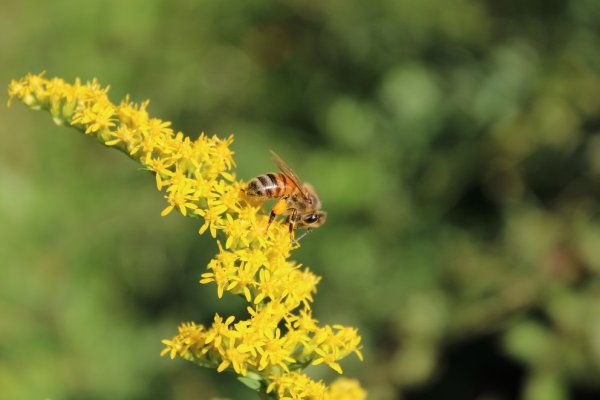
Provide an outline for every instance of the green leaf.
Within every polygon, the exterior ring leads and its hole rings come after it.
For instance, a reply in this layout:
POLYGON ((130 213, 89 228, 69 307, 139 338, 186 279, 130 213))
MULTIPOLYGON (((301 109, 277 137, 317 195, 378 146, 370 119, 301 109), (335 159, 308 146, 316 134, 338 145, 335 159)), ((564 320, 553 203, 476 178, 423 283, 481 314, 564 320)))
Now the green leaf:
POLYGON ((238 380, 251 389, 257 391, 261 388, 261 384, 260 380, 257 380, 252 377, 251 377, 249 373, 247 376, 238 377, 238 380))

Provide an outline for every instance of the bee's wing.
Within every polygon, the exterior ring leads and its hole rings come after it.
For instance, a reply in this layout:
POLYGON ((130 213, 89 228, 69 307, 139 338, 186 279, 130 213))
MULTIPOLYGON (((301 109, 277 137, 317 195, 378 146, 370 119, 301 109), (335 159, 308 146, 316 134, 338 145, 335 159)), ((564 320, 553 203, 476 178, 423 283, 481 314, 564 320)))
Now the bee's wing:
POLYGON ((298 176, 285 161, 280 158, 275 152, 271 150, 272 160, 274 163, 280 170, 283 173, 289 178, 298 189, 304 198, 308 199, 307 195, 303 189, 298 176))

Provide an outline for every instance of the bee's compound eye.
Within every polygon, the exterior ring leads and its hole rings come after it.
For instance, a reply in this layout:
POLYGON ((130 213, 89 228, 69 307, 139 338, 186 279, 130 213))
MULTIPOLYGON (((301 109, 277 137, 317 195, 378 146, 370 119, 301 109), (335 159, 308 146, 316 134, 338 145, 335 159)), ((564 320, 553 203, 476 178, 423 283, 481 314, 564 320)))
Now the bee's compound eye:
POLYGON ((316 214, 311 214, 304 218, 304 222, 310 224, 317 222, 319 219, 318 215, 316 214))

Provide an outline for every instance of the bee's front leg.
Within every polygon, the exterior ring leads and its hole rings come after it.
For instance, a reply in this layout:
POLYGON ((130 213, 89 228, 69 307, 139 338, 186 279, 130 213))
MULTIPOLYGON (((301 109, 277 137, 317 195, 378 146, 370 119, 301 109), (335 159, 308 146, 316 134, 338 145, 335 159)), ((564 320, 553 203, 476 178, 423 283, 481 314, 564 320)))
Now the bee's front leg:
POLYGON ((298 238, 293 241, 293 243, 298 244, 301 239, 313 231, 309 227, 306 231, 301 234, 298 238))
POLYGON ((287 212, 291 211, 291 214, 287 217, 286 221, 289 225, 289 231, 291 240, 293 241, 293 232, 297 215, 297 209, 293 208, 295 209, 288 209, 287 212))

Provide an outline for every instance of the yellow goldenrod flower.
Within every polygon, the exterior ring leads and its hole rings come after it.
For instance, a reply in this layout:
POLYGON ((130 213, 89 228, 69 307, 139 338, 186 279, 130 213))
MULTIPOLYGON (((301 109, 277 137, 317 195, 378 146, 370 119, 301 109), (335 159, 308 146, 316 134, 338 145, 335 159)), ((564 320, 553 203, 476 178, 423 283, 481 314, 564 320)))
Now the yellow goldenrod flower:
POLYGON ((271 382, 267 389, 267 393, 275 391, 279 399, 327 399, 327 387, 321 382, 314 381, 304 374, 296 372, 293 372, 288 374, 280 376, 275 376, 271 377, 271 382))
POLYGON ((206 209, 199 209, 195 210, 195 213, 203 217, 205 222, 199 229, 199 233, 203 234, 208 228, 212 237, 216 239, 217 230, 222 228, 224 222, 221 216, 227 209, 226 205, 215 203, 210 200, 210 208, 206 209))
POLYGON ((316 349, 315 351, 320 357, 316 358, 311 364, 316 365, 323 363, 327 364, 327 365, 340 374, 344 373, 343 372, 341 367, 336 361, 340 358, 337 350, 334 348, 329 350, 330 352, 320 349, 316 349))
POLYGON ((242 296, 248 303, 248 316, 236 322, 233 316, 222 317, 217 314, 209 328, 191 322, 181 324, 175 337, 161 341, 165 346, 160 355, 178 356, 202 366, 215 369, 219 372, 230 371, 242 376, 241 380, 250 387, 283 399, 363 400, 367 395, 356 381, 339 380, 329 387, 322 382, 314 381, 300 371, 310 365, 324 364, 341 374, 340 360, 353 352, 362 360, 359 335, 356 329, 337 325, 321 327, 312 316, 311 305, 320 278, 290 259, 290 252, 300 245, 290 241, 288 226, 276 220, 266 232, 268 217, 260 207, 247 201, 242 191, 246 183, 237 179, 232 169, 235 165, 231 148, 233 136, 223 139, 202 134, 195 140, 173 130, 170 122, 150 117, 147 111, 148 101, 136 105, 127 97, 116 106, 107 96, 108 88, 102 88, 95 79, 83 85, 78 79, 71 85, 58 78, 47 79, 42 75, 30 75, 9 84, 9 104, 14 97, 34 109, 44 109, 50 112, 55 122, 72 126, 110 146, 121 150, 154 174, 158 190, 163 191, 167 204, 160 214, 167 215, 175 211, 182 215, 201 217, 200 235, 208 231, 211 237, 217 238, 219 253, 208 263, 208 271, 201 275, 200 284, 215 283, 219 299, 227 292, 242 296))
POLYGON ((85 126, 85 133, 88 134, 106 130, 111 127, 115 126, 115 120, 114 116, 115 112, 114 107, 108 103, 103 104, 101 103, 94 103, 91 108, 81 108, 76 111, 71 122, 74 124, 79 124, 85 126))
POLYGON ((295 360, 290 356, 294 349, 289 347, 286 338, 282 338, 280 329, 276 328, 275 330, 269 330, 264 332, 265 337, 263 341, 262 346, 257 349, 260 354, 260 359, 258 367, 259 372, 263 370, 268 366, 280 366, 283 370, 288 371, 288 364, 293 363, 295 360))
POLYGON ((363 400, 367 398, 367 393, 360 385, 356 380, 344 378, 339 378, 330 386, 329 391, 329 398, 339 400, 363 400))

